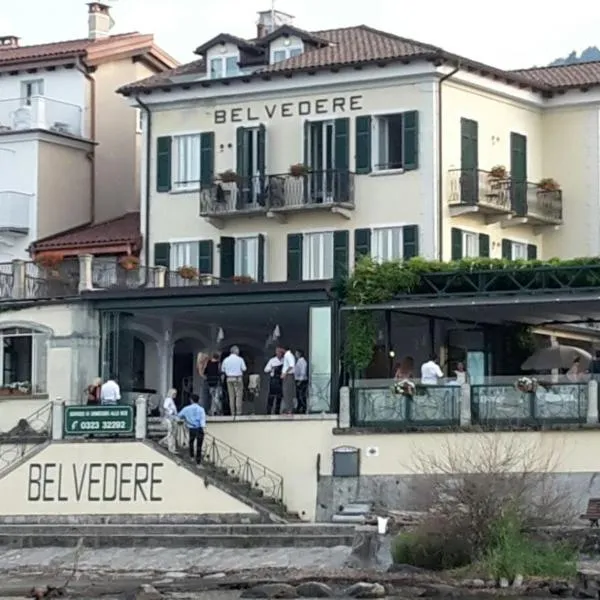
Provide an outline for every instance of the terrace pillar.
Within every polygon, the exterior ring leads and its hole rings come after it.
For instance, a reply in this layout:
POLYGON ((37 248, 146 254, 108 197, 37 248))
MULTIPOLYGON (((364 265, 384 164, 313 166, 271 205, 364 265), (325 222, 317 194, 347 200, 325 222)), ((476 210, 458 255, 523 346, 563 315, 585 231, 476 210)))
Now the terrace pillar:
POLYGON ((79 292, 91 290, 93 289, 93 279, 92 275, 93 263, 93 255, 89 254, 79 255, 79 292))
POLYGON ((60 398, 56 398, 52 403, 52 440, 62 440, 64 433, 64 418, 65 402, 60 398))
POLYGON ((145 396, 141 395, 136 398, 135 413, 135 439, 145 439, 147 430, 147 400, 145 396))
POLYGON ((26 266, 25 261, 18 259, 12 260, 12 298, 26 298, 26 266))
POLYGON ((471 387, 468 383, 461 386, 460 403, 460 426, 470 426, 472 421, 471 408, 471 387))
POLYGON ((154 287, 159 288, 164 288, 166 280, 166 273, 167 269, 163 266, 158 266, 154 268, 154 287))
POLYGON ((350 428, 351 424, 350 411, 350 392, 348 386, 344 386, 340 388, 339 395, 339 404, 338 427, 341 429, 345 429, 350 428))
POLYGON ((598 405, 598 380, 590 380, 588 383, 588 400, 587 419, 587 423, 592 423, 596 424, 599 420, 598 405))

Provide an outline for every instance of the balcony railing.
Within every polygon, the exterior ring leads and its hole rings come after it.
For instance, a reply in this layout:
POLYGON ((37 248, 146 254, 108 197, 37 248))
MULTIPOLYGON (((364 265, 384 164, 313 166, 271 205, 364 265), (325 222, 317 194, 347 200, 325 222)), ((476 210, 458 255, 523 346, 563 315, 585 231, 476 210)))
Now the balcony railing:
POLYGON ((30 219, 33 199, 33 195, 12 191, 0 191, 0 230, 5 231, 10 231, 18 233, 27 234, 30 228, 30 219))
POLYGON ((17 131, 23 131, 35 129, 42 129, 75 136, 82 136, 82 107, 41 96, 35 96, 30 98, 21 98, 0 100, 0 132, 17 131))
POLYGON ((294 176, 289 174, 271 175, 258 175, 248 178, 240 178, 232 182, 216 182, 208 188, 203 189, 200 194, 200 217, 223 217, 229 215, 260 213, 284 213, 293 211, 318 210, 330 210, 334 207, 351 210, 354 208, 354 174, 348 171, 330 170, 328 171, 312 171, 300 176, 294 176))
POLYGON ((521 214, 517 208, 517 216, 524 216, 543 223, 555 224, 559 224, 563 221, 562 198, 562 190, 546 190, 540 189, 538 185, 527 182, 526 210, 526 214, 521 214))
POLYGON ((452 207, 474 207, 484 212, 493 212, 507 214, 511 213, 511 189, 510 180, 492 177, 490 172, 482 170, 467 170, 455 169, 449 171, 449 183, 448 204, 452 207))

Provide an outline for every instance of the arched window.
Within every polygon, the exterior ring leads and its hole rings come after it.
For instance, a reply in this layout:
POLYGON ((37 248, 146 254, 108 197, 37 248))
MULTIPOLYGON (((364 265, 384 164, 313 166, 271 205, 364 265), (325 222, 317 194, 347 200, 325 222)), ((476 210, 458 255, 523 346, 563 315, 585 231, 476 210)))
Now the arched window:
POLYGON ((22 395, 41 394, 46 392, 46 334, 32 329, 20 327, 0 329, 0 390, 2 395, 13 394, 22 395))

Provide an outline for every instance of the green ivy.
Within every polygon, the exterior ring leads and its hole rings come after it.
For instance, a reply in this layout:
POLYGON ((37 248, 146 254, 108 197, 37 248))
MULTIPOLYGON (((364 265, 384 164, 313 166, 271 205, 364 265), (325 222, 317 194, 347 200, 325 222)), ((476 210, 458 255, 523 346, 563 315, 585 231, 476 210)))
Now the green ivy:
MULTIPOLYGON (((386 303, 401 295, 420 292, 423 275, 434 274, 452 276, 462 273, 467 274, 478 271, 509 271, 517 273, 519 281, 526 282, 536 278, 536 285, 531 289, 540 289, 548 285, 548 281, 558 289, 562 286, 581 287, 600 287, 600 258, 580 258, 565 260, 553 258, 546 261, 536 260, 522 260, 510 261, 505 259, 471 258, 451 262, 431 261, 418 257, 405 261, 376 262, 369 257, 363 257, 358 261, 352 274, 344 281, 335 285, 340 300, 351 306, 361 306, 386 303), (554 268, 552 280, 541 279, 539 272, 545 268, 554 268), (576 273, 576 267, 597 267, 576 273)), ((344 353, 345 362, 348 367, 358 371, 366 369, 372 360, 376 337, 376 328, 373 314, 366 311, 358 311, 350 314, 347 320, 344 353)), ((498 278, 487 291, 519 290, 510 280, 498 278)), ((528 347, 531 341, 523 339, 522 343, 528 347)), ((464 291, 457 288, 456 292, 464 291)))

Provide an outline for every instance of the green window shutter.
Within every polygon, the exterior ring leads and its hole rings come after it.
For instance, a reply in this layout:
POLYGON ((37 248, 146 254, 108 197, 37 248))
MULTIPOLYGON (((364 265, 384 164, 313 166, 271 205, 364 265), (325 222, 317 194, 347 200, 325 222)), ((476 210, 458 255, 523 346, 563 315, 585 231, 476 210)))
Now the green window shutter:
POLYGON ((246 170, 245 157, 245 142, 246 136, 244 127, 238 127, 236 130, 236 173, 242 177, 247 176, 246 170))
POLYGON ((462 230, 457 228, 451 228, 451 260, 459 260, 463 258, 463 245, 462 230))
POLYGON ((419 255, 419 239, 418 226, 416 225, 403 226, 403 259, 408 260, 419 255))
POLYGON ((490 257, 490 240, 489 235, 485 234, 479 234, 479 257, 490 257))
POLYGON ((335 140, 334 145, 334 165, 336 170, 341 171, 347 171, 349 168, 350 153, 349 142, 349 128, 350 118, 339 118, 334 121, 335 140))
POLYGON ((156 175, 156 188, 157 192, 167 192, 171 190, 172 147, 172 138, 169 136, 157 137, 156 175))
POLYGON ((537 246, 533 244, 528 244, 527 247, 527 259, 530 260, 537 260, 537 246))
POLYGON ((201 185, 203 187, 209 187, 212 185, 214 178, 214 155, 215 137, 214 132, 201 133, 200 144, 200 161, 201 165, 200 169, 201 185))
POLYGON ((355 259, 356 263, 361 257, 370 255, 371 249, 371 230, 367 228, 368 229, 358 229, 354 231, 355 259))
POLYGON ((169 269, 170 263, 170 243, 154 243, 154 266, 163 266, 169 269))
POLYGON ((198 269, 200 274, 213 274, 214 269, 213 262, 214 244, 212 240, 203 240, 199 242, 198 249, 198 269))
POLYGON ((344 230, 334 232, 333 239, 333 253, 334 279, 339 279, 347 276, 349 264, 349 231, 344 230))
POLYGON ((258 155, 257 159, 258 167, 260 174, 264 176, 266 172, 266 126, 262 123, 258 128, 258 147, 257 151, 258 155))
POLYGON ((303 238, 302 234, 288 234, 287 239, 287 281, 302 281, 302 264, 303 254, 303 238))
POLYGON ((220 277, 223 279, 232 278, 235 274, 235 239, 231 237, 220 237, 220 277))
POLYGON ((372 124, 372 120, 371 116, 360 116, 355 118, 355 170, 357 174, 367 174, 371 172, 372 166, 371 152, 372 146, 371 136, 372 124))
POLYGON ((502 258, 508 260, 512 260, 512 243, 510 240, 506 239, 502 239, 501 244, 501 250, 502 258))
POLYGON ((265 236, 261 234, 257 235, 258 242, 258 246, 257 269, 257 282, 264 282, 265 276, 265 236))
POLYGON ((310 164, 309 148, 310 140, 311 122, 307 120, 304 123, 304 137, 303 141, 304 147, 303 164, 310 168, 310 164))
POLYGON ((419 136, 418 125, 418 111, 409 111, 404 114, 403 141, 403 147, 404 157, 403 166, 404 170, 414 170, 418 168, 418 159, 419 147, 418 140, 419 136))

